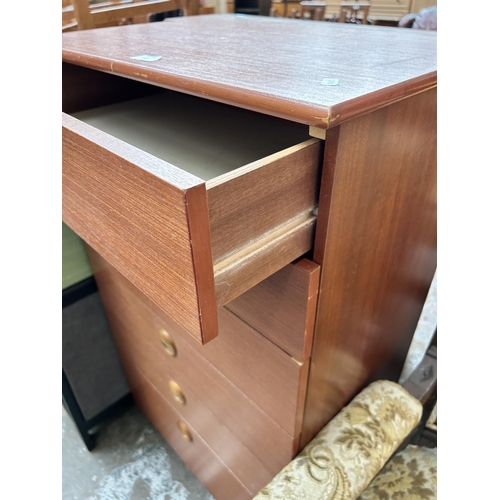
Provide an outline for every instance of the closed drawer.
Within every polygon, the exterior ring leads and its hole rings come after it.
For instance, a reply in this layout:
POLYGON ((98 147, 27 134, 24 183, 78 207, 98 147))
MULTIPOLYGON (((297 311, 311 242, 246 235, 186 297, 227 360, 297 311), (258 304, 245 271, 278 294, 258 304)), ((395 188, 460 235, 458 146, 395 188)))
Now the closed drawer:
MULTIPOLYGON (((287 462, 279 463, 271 457, 266 459, 266 464, 262 463, 250 449, 241 442, 217 416, 204 405, 195 392, 190 389, 186 382, 186 377, 180 377, 167 370, 154 359, 149 358, 147 351, 129 342, 130 334, 124 326, 119 324, 116 319, 112 319, 113 332, 118 330, 116 337, 119 341, 119 353, 126 371, 127 379, 135 380, 139 374, 146 378, 147 382, 160 394, 162 399, 169 403, 189 426, 198 434, 236 476, 249 491, 255 494, 276 475, 287 462)), ((261 435, 265 436, 271 429, 268 421, 264 418, 261 425, 256 426, 252 435, 253 439, 252 446, 262 458, 267 453, 263 447, 258 445, 261 435)), ((220 406, 220 410, 225 410, 227 404, 236 404, 240 398, 231 398, 235 393, 230 391, 226 394, 232 399, 221 400, 217 395, 213 396, 220 406)), ((141 397, 134 391, 134 398, 141 397)))
POLYGON ((204 440, 158 392, 137 370, 129 372, 128 376, 135 401, 156 428, 165 438, 175 450, 186 464, 217 500, 249 500, 255 495, 250 492, 223 462, 204 440))
POLYGON ((307 259, 301 259, 292 264, 288 265, 226 305, 226 308, 232 312, 295 359, 299 361, 305 361, 310 357, 311 352, 319 284, 320 266, 307 259))
MULTIPOLYGON (((180 336, 173 333, 174 351, 164 349, 157 334, 165 327, 165 321, 157 316, 129 291, 130 284, 97 254, 89 248, 89 255, 102 298, 125 372, 138 368, 158 390, 192 423, 199 418, 210 420, 209 411, 271 472, 277 473, 296 453, 299 436, 294 437, 288 433, 206 359, 197 352, 180 336), (179 385, 185 397, 185 404, 178 404, 169 385, 172 379, 179 385)), ((258 358, 253 360, 254 368, 246 374, 251 379, 253 374, 259 374, 258 358)), ((300 373, 300 367, 281 352, 295 368, 295 381, 300 373)), ((218 339, 206 346, 200 347, 203 351, 225 337, 223 332, 218 339)), ((277 386, 275 398, 282 397, 277 386)), ((230 351, 226 357, 233 358, 230 351)), ((265 344, 271 344, 263 338, 265 344)), ((302 417, 303 403, 300 416, 302 417)))
POLYGON ((64 63, 63 70, 63 220, 156 304, 200 343, 206 343, 218 335, 217 308, 222 306, 312 248, 323 141, 308 138, 308 127, 149 85, 71 64, 64 63))
MULTIPOLYGON (((118 317, 128 328, 134 337, 133 342, 148 350, 151 357, 155 357, 160 365, 183 377, 190 376, 191 390, 199 390, 200 386, 216 385, 228 380, 276 422, 289 436, 296 437, 300 434, 308 372, 308 360, 301 362, 296 361, 231 312, 223 308, 219 308, 220 335, 207 345, 201 346, 163 312, 156 307, 115 269, 91 248, 86 247, 107 313, 118 317), (158 336, 161 329, 168 331, 177 349, 177 355, 171 358, 165 351, 158 336), (215 379, 208 379, 204 371, 214 372, 215 379)), ((205 390, 221 390, 217 387, 205 390)), ((206 397, 204 390, 201 396, 206 397)))
POLYGON ((158 354, 151 344, 144 342, 137 342, 137 330, 126 327, 112 312, 108 316, 126 375, 132 370, 138 369, 178 411, 202 434, 204 426, 200 422, 209 423, 213 415, 239 441, 263 464, 266 470, 277 473, 292 457, 295 451, 295 441, 267 415, 208 363, 200 357, 188 346, 177 343, 179 363, 168 363, 166 359, 158 354))

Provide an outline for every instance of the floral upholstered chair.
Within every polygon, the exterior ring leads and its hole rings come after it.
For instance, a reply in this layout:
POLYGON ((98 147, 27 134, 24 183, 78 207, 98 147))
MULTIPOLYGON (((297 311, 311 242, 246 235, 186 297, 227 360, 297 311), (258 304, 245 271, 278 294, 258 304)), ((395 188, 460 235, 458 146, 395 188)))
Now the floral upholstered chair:
POLYGON ((423 410, 426 403, 432 402, 436 392, 437 348, 433 345, 428 351, 423 360, 403 385, 384 380, 373 382, 360 393, 329 422, 292 462, 288 465, 265 487, 258 493, 254 500, 429 500, 436 499, 437 481, 437 451, 433 449, 407 444, 410 440, 415 441, 415 436, 421 433, 428 414, 423 410))

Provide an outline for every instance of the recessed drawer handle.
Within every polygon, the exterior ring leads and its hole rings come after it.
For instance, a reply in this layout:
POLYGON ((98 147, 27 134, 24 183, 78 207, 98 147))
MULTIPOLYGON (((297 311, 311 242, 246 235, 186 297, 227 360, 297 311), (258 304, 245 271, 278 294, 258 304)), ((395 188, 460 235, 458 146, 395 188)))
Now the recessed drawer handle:
POLYGON ((186 404, 186 398, 182 390, 178 384, 173 380, 169 380, 169 387, 172 394, 178 403, 182 404, 186 404))
POLYGON ((172 338, 169 333, 165 330, 164 329, 160 329, 158 333, 158 335, 163 346, 165 350, 170 356, 174 357, 177 355, 177 351, 176 346, 172 338))
POLYGON ((188 441, 193 441, 192 435, 191 434, 187 426, 184 422, 180 421, 178 421, 178 426, 182 434, 184 439, 188 441))

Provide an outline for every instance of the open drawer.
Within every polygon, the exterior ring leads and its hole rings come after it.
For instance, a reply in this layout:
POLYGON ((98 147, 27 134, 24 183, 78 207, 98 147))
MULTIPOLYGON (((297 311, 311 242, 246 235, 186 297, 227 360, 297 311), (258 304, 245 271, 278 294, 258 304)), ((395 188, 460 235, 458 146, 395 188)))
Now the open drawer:
POLYGON ((306 126, 71 64, 63 63, 63 220, 148 297, 199 341, 205 343, 217 335, 217 308, 224 305, 312 248, 322 155, 322 141, 309 138, 306 126))

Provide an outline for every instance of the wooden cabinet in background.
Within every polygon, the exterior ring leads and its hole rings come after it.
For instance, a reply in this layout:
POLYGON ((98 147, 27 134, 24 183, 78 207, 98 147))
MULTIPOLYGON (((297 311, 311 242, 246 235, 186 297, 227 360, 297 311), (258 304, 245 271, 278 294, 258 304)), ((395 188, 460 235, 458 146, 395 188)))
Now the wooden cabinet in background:
POLYGON ((257 16, 212 15, 168 19, 163 22, 63 34, 63 220, 85 240, 95 276, 130 387, 138 405, 218 500, 251 499, 357 392, 375 378, 398 379, 436 267, 436 32, 296 21, 257 16))

